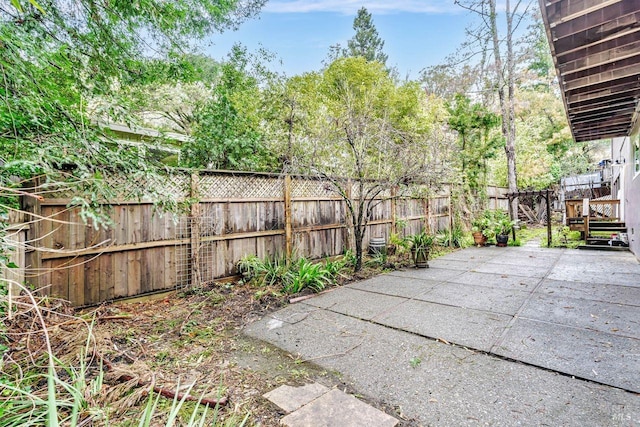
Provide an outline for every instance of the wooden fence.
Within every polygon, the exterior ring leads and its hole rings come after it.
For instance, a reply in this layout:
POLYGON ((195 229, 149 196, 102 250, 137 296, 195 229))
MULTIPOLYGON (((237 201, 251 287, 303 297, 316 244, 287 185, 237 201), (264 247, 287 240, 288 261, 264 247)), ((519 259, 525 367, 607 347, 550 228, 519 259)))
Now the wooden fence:
MULTIPOLYGON (((187 213, 179 215, 164 213, 150 201, 138 201, 125 194, 109 202, 108 213, 114 225, 108 229, 94 228, 90 221, 85 224, 78 209, 69 207, 69 197, 46 198, 24 197, 23 206, 29 219, 15 217, 9 232, 17 243, 13 258, 20 268, 13 279, 30 283, 43 293, 67 299, 75 306, 91 305, 120 298, 173 289, 235 275, 237 262, 248 253, 263 258, 290 254, 314 258, 338 255, 353 246, 344 201, 333 192, 329 183, 312 177, 230 172, 203 172, 197 175, 175 173, 163 182, 144 185, 159 187, 178 200, 197 200, 187 213)), ((417 233, 424 228, 435 231, 449 228, 452 218, 450 190, 447 185, 435 194, 422 186, 402 189, 390 189, 382 196, 374 210, 365 238, 365 246, 371 237, 389 237, 392 231, 405 235, 417 233), (407 224, 402 230, 395 228, 398 223, 407 224)))

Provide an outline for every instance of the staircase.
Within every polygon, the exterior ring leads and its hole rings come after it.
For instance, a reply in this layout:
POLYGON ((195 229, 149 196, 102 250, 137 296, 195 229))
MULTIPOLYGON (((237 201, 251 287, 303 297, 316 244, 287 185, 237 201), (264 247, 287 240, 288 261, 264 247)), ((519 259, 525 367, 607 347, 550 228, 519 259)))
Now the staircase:
POLYGON ((625 223, 620 221, 618 216, 619 208, 619 200, 604 199, 590 200, 587 199, 566 201, 566 224, 572 230, 580 231, 585 243, 577 248, 582 249, 606 250, 610 251, 628 251, 628 246, 621 238, 621 233, 627 233, 627 228, 625 223))
POLYGON ((628 245, 625 245, 620 238, 621 233, 627 233, 627 228, 625 222, 594 220, 590 220, 588 223, 588 232, 585 238, 585 244, 578 247, 580 249, 595 249, 600 250, 623 251, 628 250, 628 245), (613 234, 618 237, 616 239, 612 239, 613 234))

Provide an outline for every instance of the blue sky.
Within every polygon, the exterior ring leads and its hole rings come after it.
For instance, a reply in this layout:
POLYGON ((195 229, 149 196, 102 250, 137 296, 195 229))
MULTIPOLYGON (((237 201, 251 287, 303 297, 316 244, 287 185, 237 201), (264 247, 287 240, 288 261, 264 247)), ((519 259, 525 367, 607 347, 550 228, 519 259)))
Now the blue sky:
POLYGON ((417 78, 420 71, 425 67, 442 63, 447 55, 454 52, 464 39, 464 29, 473 17, 449 0, 270 0, 257 18, 246 22, 237 30, 214 36, 205 51, 216 59, 223 58, 235 42, 240 42, 253 51, 262 46, 277 56, 283 64, 274 68, 290 76, 320 69, 331 45, 338 43, 344 45, 355 34, 352 26, 357 10, 364 5, 373 16, 373 20, 380 36, 385 42, 384 50, 388 55, 387 65, 397 67, 401 77, 408 75, 412 78, 417 78))

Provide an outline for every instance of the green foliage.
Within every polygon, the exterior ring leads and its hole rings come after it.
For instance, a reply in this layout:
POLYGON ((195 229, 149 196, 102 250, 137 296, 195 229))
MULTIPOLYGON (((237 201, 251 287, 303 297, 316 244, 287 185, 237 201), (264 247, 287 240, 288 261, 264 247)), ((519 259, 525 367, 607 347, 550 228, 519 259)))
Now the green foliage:
POLYGON ((284 283, 284 291, 290 294, 294 294, 298 293, 307 287, 315 292, 323 291, 327 285, 331 283, 333 279, 330 274, 322 264, 315 264, 304 258, 300 258, 297 262, 293 264, 288 274, 284 283))
POLYGON ((277 162, 275 158, 267 149, 263 142, 262 119, 264 115, 263 97, 259 86, 260 80, 249 71, 250 59, 245 48, 235 45, 228 60, 219 66, 219 75, 210 99, 194 113, 194 120, 193 138, 182 147, 185 166, 193 167, 219 169, 263 171, 276 169, 277 162))
MULTIPOLYGON (((557 228, 552 239, 551 247, 566 248, 574 249, 583 244, 584 242, 579 231, 571 231, 568 226, 562 226, 557 228)), ((541 246, 546 248, 548 239, 546 233, 546 228, 539 228, 538 234, 541 238, 541 246)))
POLYGON ((490 209, 486 209, 478 216, 472 220, 472 230, 480 232, 489 239, 495 238, 496 235, 503 234, 509 234, 515 225, 515 222, 511 220, 507 212, 499 209, 492 210, 490 209))
POLYGON ((20 187, 25 180, 37 175, 51 192, 59 188, 75 193, 75 204, 81 206, 86 215, 98 219, 105 218, 97 209, 100 203, 114 193, 102 180, 105 175, 113 173, 144 180, 157 170, 130 150, 108 141, 110 137, 95 127, 94 122, 105 115, 96 110, 95 100, 106 97, 116 98, 105 114, 117 121, 129 122, 128 101, 120 96, 119 86, 145 78, 140 72, 145 53, 150 52, 159 58, 171 57, 175 51, 191 44, 194 38, 235 26, 258 11, 265 0, 251 0, 247 2, 204 0, 189 0, 178 2, 151 0, 140 2, 100 2, 81 0, 71 3, 61 0, 43 2, 12 0, 11 5, 0 6, 0 160, 0 186, 7 188, 20 187))
POLYGON ((407 240, 410 244, 412 250, 426 250, 430 249, 433 245, 435 241, 435 237, 429 234, 424 231, 420 231, 422 232, 407 237, 407 240))
POLYGON ((365 7, 361 7, 358 11, 353 24, 353 28, 356 34, 348 42, 348 46, 344 53, 348 56, 353 57, 359 56, 363 57, 369 61, 376 61, 382 64, 386 64, 388 56, 383 52, 384 42, 379 36, 376 28, 373 22, 371 13, 369 13, 365 7))
POLYGON ((448 121, 449 127, 457 132, 460 140, 460 151, 461 167, 464 183, 474 190, 486 186, 487 166, 487 160, 496 156, 499 147, 503 145, 502 138, 491 131, 500 124, 499 116, 491 112, 485 107, 479 103, 472 104, 469 98, 461 94, 456 95, 453 103, 448 104, 449 117, 448 121))
POLYGON ((356 255, 353 251, 353 250, 350 249, 346 251, 345 252, 342 258, 344 262, 345 267, 355 268, 356 265, 358 261, 356 255))
POLYGON ((284 281, 288 273, 289 269, 285 258, 277 256, 272 258, 267 257, 263 260, 254 255, 245 255, 238 263, 238 271, 243 277, 245 281, 254 283, 259 286, 271 286, 284 281))
POLYGON ((468 242, 465 236, 465 233, 460 223, 455 223, 451 230, 447 229, 442 230, 438 231, 437 236, 438 245, 447 247, 451 246, 455 248, 462 248, 467 246, 468 242))
POLYGON ((314 263, 303 257, 289 263, 283 258, 266 259, 262 260, 254 255, 247 255, 242 258, 238 265, 238 270, 245 280, 258 286, 280 286, 283 292, 290 294, 298 293, 307 288, 319 293, 328 285, 333 283, 350 260, 346 257, 332 261, 326 260, 320 263, 314 263))
POLYGON ((420 357, 416 356, 415 356, 410 359, 410 366, 415 369, 419 367, 422 361, 420 357))

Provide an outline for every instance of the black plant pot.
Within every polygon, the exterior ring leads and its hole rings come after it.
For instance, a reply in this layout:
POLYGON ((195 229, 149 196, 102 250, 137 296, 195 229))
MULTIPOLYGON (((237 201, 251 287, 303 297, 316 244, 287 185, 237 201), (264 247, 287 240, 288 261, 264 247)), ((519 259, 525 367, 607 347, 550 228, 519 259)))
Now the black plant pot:
POLYGON ((509 239, 509 235, 504 234, 500 234, 496 236, 496 238, 497 246, 502 247, 506 247, 509 239))

